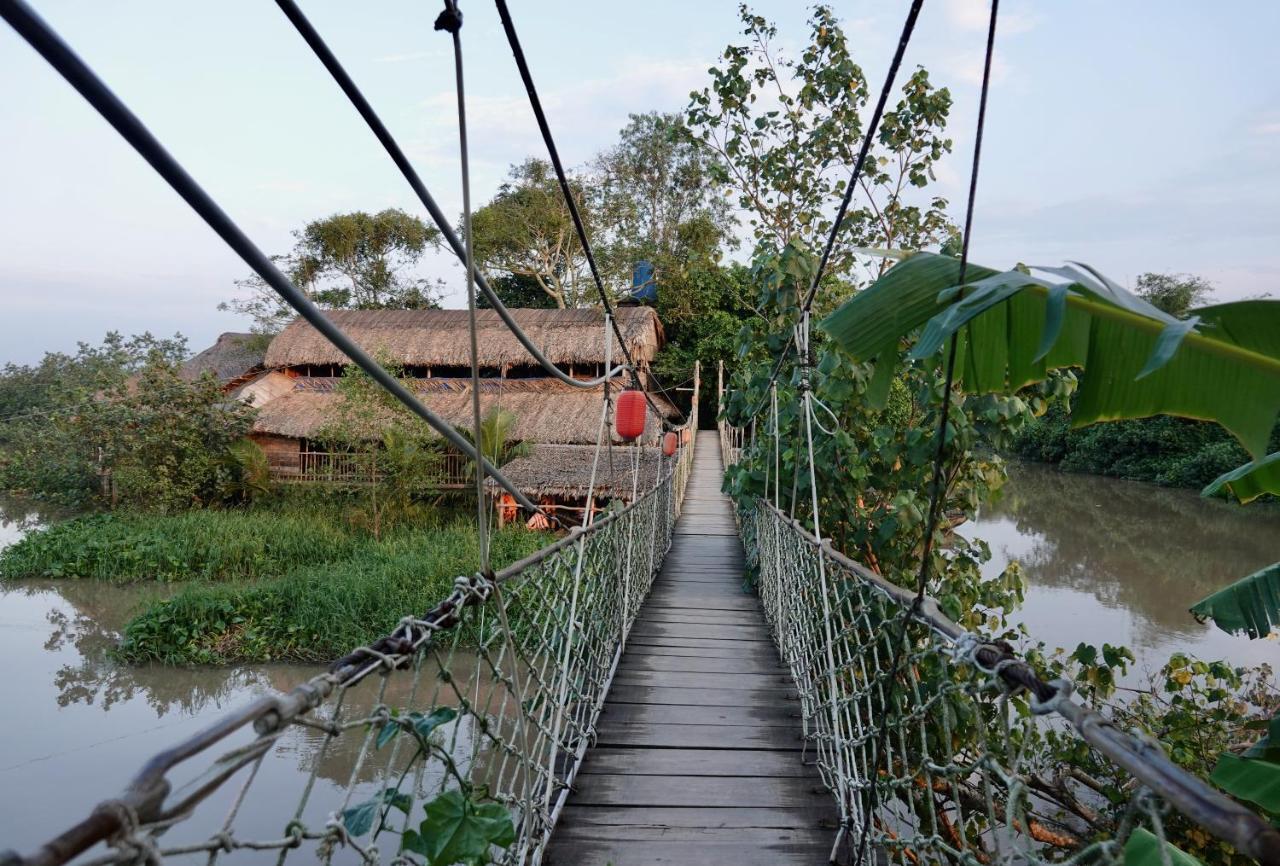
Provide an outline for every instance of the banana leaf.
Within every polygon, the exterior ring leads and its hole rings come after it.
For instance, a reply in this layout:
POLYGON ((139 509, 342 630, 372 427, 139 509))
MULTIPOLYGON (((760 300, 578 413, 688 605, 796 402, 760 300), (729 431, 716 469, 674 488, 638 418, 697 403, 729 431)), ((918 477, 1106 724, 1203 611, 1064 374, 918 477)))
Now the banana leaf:
POLYGON ((1217 478, 1202 490, 1202 496, 1211 496, 1225 490, 1234 496, 1242 503, 1247 503, 1266 493, 1280 495, 1280 451, 1239 467, 1217 478))
POLYGON ((1221 753, 1210 778, 1213 782, 1225 791, 1238 798, 1254 803, 1271 814, 1280 813, 1280 765, 1266 760, 1241 757, 1230 753, 1221 753))
POLYGON ((1202 866, 1201 861, 1166 842, 1162 856, 1160 840, 1157 836, 1144 828, 1138 827, 1131 834, 1124 848, 1124 866, 1167 866, 1202 866))
POLYGON ((1162 414, 1217 421, 1233 433, 1255 459, 1263 454, 1280 405, 1280 301, 1247 301, 1202 308, 1185 321, 1165 314, 1086 266, 1038 269, 1068 278, 1065 283, 1034 276, 1025 268, 1002 272, 970 263, 963 286, 959 285, 959 261, 948 256, 918 252, 888 270, 877 282, 845 303, 822 322, 821 327, 857 360, 888 362, 889 347, 923 329, 912 355, 917 358, 937 352, 953 334, 960 338, 957 374, 965 389, 974 393, 1009 392, 1045 378, 1049 370, 1076 366, 1084 369, 1072 414, 1073 425, 1162 414))
POLYGON ((1199 601, 1190 610, 1199 620, 1212 619, 1219 628, 1230 633, 1245 632, 1251 639, 1266 636, 1274 626, 1280 625, 1280 563, 1275 563, 1220 590, 1199 601))

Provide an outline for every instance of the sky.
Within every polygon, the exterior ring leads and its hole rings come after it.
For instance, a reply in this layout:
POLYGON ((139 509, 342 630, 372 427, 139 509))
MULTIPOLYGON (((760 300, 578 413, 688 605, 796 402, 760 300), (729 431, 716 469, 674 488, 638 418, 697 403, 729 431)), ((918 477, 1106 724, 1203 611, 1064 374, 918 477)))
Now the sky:
MULTIPOLYGON (((1280 3, 1003 1, 970 258, 991 267, 1085 261, 1126 285, 1144 271, 1195 273, 1211 280, 1221 301, 1278 292, 1280 281, 1280 53, 1274 50, 1280 3)), ((248 269, 78 95, 6 25, 0 22, 0 323, 0 362, 27 363, 114 331, 187 335, 194 351, 249 323, 218 308, 248 269)), ((157 0, 32 0, 32 5, 95 70, 266 253, 287 253, 292 230, 329 213, 394 207, 427 216, 370 133, 275 5, 262 0, 180 3, 157 0)), ((735 0, 649 0, 645 3, 510 0, 511 10, 563 156, 578 165, 612 143, 631 112, 681 110, 728 43, 742 41, 735 0)), ((299 0, 302 6, 405 149, 447 214, 461 212, 452 62, 447 35, 432 30, 436 4, 400 1, 299 0)), ((545 154, 493 6, 462 0, 474 201, 491 197, 513 162, 545 154)), ((949 128, 956 149, 941 167, 936 188, 961 216, 970 165, 987 13, 984 0, 927 0, 905 62, 927 67, 935 83, 951 88, 955 101, 949 128)), ((835 0, 855 57, 878 89, 906 10, 906 0, 835 0)), ((803 44, 807 7, 795 2, 757 2, 753 8, 776 23, 783 50, 803 44)), ((447 281, 446 307, 465 305, 460 268, 443 252, 423 263, 423 273, 447 281)))

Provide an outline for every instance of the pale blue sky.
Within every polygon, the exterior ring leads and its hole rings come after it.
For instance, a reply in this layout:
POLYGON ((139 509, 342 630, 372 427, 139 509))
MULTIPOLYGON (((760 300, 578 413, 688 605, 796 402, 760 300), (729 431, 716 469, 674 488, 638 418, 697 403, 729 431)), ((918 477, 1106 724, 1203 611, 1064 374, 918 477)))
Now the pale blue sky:
MULTIPOLYGON (((1280 75, 1274 35, 1280 28, 1280 6, 1270 3, 1004 1, 972 256, 993 266, 1081 259, 1124 282, 1145 270, 1194 272, 1212 279, 1224 300, 1280 289, 1280 75)), ((266 0, 193 3, 150 0, 37 0, 34 4, 267 252, 287 251, 290 230, 329 212, 395 206, 426 216, 348 104, 275 6, 266 0)), ((188 334, 195 349, 245 322, 215 309, 247 270, 134 153, 5 24, 0 29, 0 361, 33 361, 46 349, 69 349, 110 329, 188 334)), ((733 0, 570 3, 512 0, 512 10, 566 161, 580 164, 613 140, 630 111, 679 109, 738 27, 733 0)), ((422 2, 303 0, 305 9, 406 148, 447 213, 460 210, 450 57, 446 36, 430 29, 438 6, 422 2)), ((464 1, 476 201, 491 195, 510 163, 543 152, 492 4, 464 1)), ((958 142, 937 187, 961 214, 986 16, 983 0, 927 0, 907 60, 925 65, 957 98, 950 132, 958 142)), ((905 0, 836 0, 856 54, 873 83, 880 81, 906 6, 905 0)), ((784 45, 803 39, 805 8, 798 3, 767 2, 756 7, 777 22, 784 45)), ((443 253, 424 267, 456 287, 446 303, 460 304, 458 271, 443 253)))

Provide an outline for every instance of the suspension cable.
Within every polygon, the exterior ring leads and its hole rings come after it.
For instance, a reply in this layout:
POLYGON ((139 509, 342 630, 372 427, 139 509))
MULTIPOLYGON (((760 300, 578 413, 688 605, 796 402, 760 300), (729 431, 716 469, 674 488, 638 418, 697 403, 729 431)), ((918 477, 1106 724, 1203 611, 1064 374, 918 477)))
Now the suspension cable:
MULTIPOLYGON (((315 28, 292 0, 276 0, 279 7, 348 98, 415 193, 460 262, 466 263, 466 247, 390 132, 315 28)), ((474 271, 475 282, 501 320, 543 369, 567 385, 582 389, 593 389, 620 373, 622 368, 606 369, 603 376, 588 380, 575 379, 562 371, 544 355, 535 342, 524 332, 480 271, 474 271)))
MULTIPOLYGON (((941 502, 946 440, 957 351, 957 335, 952 334, 950 342, 937 438, 939 443, 934 456, 929 510, 926 523, 921 564, 914 600, 910 607, 904 608, 891 666, 885 706, 892 700, 906 641, 908 621, 918 613, 924 601, 930 569, 934 534, 936 530, 941 502)), ((975 142, 962 242, 958 286, 964 283, 974 209, 998 15, 998 0, 991 0, 991 7, 975 136, 975 142)), ((877 781, 880 756, 886 751, 889 725, 882 721, 876 748, 871 755, 872 764, 869 781, 870 806, 861 831, 857 854, 857 865, 861 866, 867 853, 871 819, 877 808, 878 794, 877 781)))
POLYGON ((130 109, 110 89, 37 13, 22 0, 0 0, 0 15, 38 53, 159 173, 164 180, 240 257, 296 311, 385 390, 422 419, 515 497, 526 510, 542 511, 535 505, 444 420, 437 416, 320 311, 318 307, 285 276, 162 145, 130 109))
MULTIPOLYGON (((444 0, 444 10, 435 21, 434 28, 450 33, 454 57, 461 179, 463 236, 465 244, 465 285, 468 309, 473 440, 477 449, 483 451, 478 342, 474 274, 474 256, 472 232, 469 155, 465 102, 464 68, 461 41, 462 14, 457 7, 456 0, 444 0)), ((491 571, 488 530, 483 473, 477 472, 474 477, 477 514, 477 531, 480 572, 488 576, 491 571)), ((497 460, 497 447, 493 457, 497 460)))
MULTIPOLYGON (((606 313, 611 318, 620 347, 632 372, 633 382, 645 395, 646 400, 661 421, 663 417, 657 406, 639 382, 639 375, 630 351, 622 337, 612 305, 605 289, 585 227, 565 171, 505 0, 496 0, 497 8, 541 134, 548 151, 561 191, 589 266, 598 295, 606 313)), ((677 406, 656 375, 650 369, 649 376, 654 384, 672 406, 677 406)), ((687 418, 681 411, 681 419, 687 418)))

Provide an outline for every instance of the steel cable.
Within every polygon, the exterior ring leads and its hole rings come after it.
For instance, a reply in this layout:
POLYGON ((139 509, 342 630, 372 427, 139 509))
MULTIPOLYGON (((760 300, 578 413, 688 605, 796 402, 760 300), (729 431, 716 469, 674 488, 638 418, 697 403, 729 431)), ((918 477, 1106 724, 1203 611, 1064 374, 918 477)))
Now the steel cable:
POLYGON ((422 403, 413 394, 324 315, 270 260, 161 144, 132 111, 104 83, 72 49, 22 0, 0 0, 0 15, 34 49, 144 158, 183 200, 239 255, 242 260, 296 311, 367 374, 412 412, 420 417, 454 447, 472 459, 527 510, 542 512, 451 426, 422 403))

